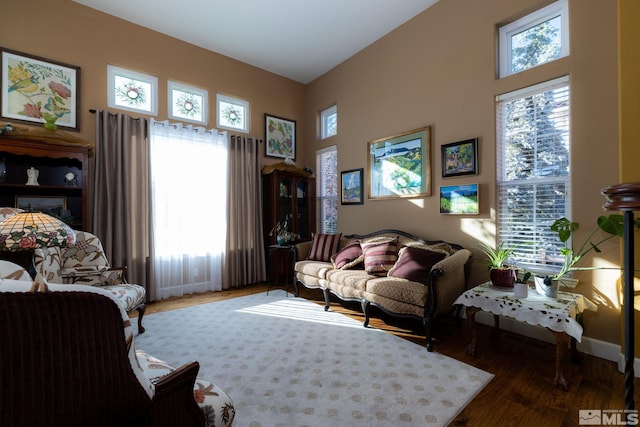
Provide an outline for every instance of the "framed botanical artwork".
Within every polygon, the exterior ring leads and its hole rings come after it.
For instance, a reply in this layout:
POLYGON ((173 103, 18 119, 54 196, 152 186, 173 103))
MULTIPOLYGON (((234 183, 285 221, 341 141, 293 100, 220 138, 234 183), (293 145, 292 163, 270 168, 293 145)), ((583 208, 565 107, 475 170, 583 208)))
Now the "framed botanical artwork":
POLYGON ((207 90, 172 81, 168 81, 167 89, 168 99, 168 114, 169 118, 198 124, 207 125, 208 121, 208 92, 207 90))
POLYGON ((265 156, 270 157, 289 159, 295 160, 296 148, 296 121, 265 114, 265 156))
POLYGON ((108 107, 114 108, 156 116, 158 108, 158 82, 157 77, 110 65, 107 65, 107 73, 108 107))
POLYGON ((16 196, 15 207, 26 210, 31 210, 35 212, 41 212, 59 218, 63 217, 64 211, 66 208, 66 197, 62 196, 43 196, 19 195, 16 196))
POLYGON ((448 144, 442 145, 441 149, 442 161, 442 177, 448 177, 466 175, 473 175, 478 173, 477 158, 477 138, 475 138, 448 144))
POLYGON ((80 67, 75 66, 3 48, 0 48, 2 53, 1 58, 2 79, 1 90, 1 118, 15 120, 29 124, 40 123, 45 124, 47 128, 53 129, 57 126, 79 131, 80 85, 80 67))
POLYGON ((368 159, 367 179, 368 183, 368 199, 386 199, 431 196, 431 185, 430 126, 422 128, 379 139, 369 142, 367 151, 368 159))
POLYGON ((217 112, 217 128, 227 129, 247 133, 249 132, 249 102, 241 99, 221 94, 216 94, 217 112))
POLYGON ((363 204, 363 168, 354 169, 341 172, 341 205, 352 205, 363 204))
POLYGON ((468 184, 464 185, 440 186, 440 214, 464 214, 473 215, 479 213, 479 184, 468 184))

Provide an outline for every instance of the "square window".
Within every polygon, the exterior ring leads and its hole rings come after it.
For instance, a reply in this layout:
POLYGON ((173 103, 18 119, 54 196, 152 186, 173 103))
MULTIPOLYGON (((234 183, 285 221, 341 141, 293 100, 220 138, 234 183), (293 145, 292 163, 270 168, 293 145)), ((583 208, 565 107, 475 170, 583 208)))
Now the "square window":
POLYGON ((216 95, 217 107, 217 128, 221 128, 239 131, 245 133, 249 133, 249 102, 244 100, 224 95, 218 94, 216 95))
POLYGON ((153 76, 110 65, 108 65, 108 107, 131 111, 139 112, 155 116, 157 113, 157 101, 158 85, 157 78, 153 76))
POLYGON ((169 101, 168 114, 169 118, 200 124, 207 125, 208 121, 208 91, 191 86, 170 81, 168 83, 168 103, 169 101))
POLYGON ((500 28, 499 33, 500 77, 505 77, 569 55, 569 23, 568 4, 566 0, 561 0, 500 28))

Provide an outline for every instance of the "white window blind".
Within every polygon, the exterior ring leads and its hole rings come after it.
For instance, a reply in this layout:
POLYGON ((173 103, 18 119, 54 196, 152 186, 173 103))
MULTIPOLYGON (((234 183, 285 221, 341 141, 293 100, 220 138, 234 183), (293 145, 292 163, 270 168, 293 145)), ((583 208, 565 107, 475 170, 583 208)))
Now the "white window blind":
POLYGON ((568 76, 502 95, 497 98, 497 169, 498 211, 497 224, 498 242, 517 249, 511 261, 532 272, 551 272, 559 270, 563 260, 559 249, 564 246, 548 228, 554 220, 563 217, 571 218, 570 111, 570 94, 568 76))
POLYGON ((318 223, 317 229, 320 233, 333 234, 337 233, 338 182, 337 163, 337 146, 332 146, 316 151, 316 169, 317 171, 316 184, 317 217, 318 223))

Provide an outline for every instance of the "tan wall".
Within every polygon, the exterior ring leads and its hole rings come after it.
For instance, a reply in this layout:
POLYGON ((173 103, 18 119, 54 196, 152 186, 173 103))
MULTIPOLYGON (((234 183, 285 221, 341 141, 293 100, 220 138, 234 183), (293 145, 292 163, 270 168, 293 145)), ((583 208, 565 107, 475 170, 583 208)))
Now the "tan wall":
MULTIPOLYGON (((432 196, 413 200, 406 199, 365 201, 364 205, 339 206, 339 231, 347 233, 361 233, 383 228, 400 228, 427 238, 441 238, 474 247, 479 239, 492 243, 495 231, 495 95, 564 75, 570 75, 572 99, 573 220, 581 223, 586 231, 602 211, 603 198, 600 194, 601 188, 618 182, 617 7, 615 2, 596 0, 570 0, 571 56, 501 80, 496 79, 496 25, 509 22, 550 2, 535 0, 443 0, 307 86, 306 123, 315 123, 318 111, 334 103, 338 106, 338 135, 323 141, 318 139, 313 125, 306 128, 307 158, 312 158, 314 150, 335 144, 338 148, 338 170, 366 167, 366 149, 368 141, 426 125, 432 126, 432 196), (441 178, 440 145, 474 137, 479 137, 479 175, 441 178), (480 183, 481 213, 476 216, 452 216, 439 214, 439 185, 480 183)), ((582 274, 579 290, 599 303, 598 313, 586 313, 586 335, 611 342, 619 342, 618 331, 619 305, 614 279, 593 281, 590 275, 582 274)), ((485 279, 485 265, 477 264, 474 269, 474 283, 485 279)), ((618 262, 618 252, 613 250, 608 259, 618 262)))
MULTIPOLYGON (((106 72, 109 64, 157 76, 159 84, 159 113, 156 119, 167 120, 167 79, 208 89, 210 106, 209 127, 215 127, 215 97, 217 92, 245 99, 250 102, 251 113, 250 134, 264 138, 264 112, 298 121, 298 131, 303 133, 304 86, 260 69, 149 30, 68 0, 30 0, 26 9, 24 0, 2 0, 3 21, 0 27, 0 46, 81 67, 81 99, 80 136, 92 142, 95 138, 95 118, 88 109, 107 109, 106 72)), ((128 113, 136 117, 140 114, 128 113)))

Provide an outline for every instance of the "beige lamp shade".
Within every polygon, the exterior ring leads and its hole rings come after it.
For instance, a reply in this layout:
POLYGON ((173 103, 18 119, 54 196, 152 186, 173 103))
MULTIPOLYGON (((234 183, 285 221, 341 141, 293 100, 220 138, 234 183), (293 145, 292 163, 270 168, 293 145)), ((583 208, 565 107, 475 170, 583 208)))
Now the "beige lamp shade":
POLYGON ((37 248, 48 247, 65 247, 75 242, 75 233, 67 224, 49 215, 37 212, 22 212, 4 219, 0 223, 0 251, 29 251, 37 248))

